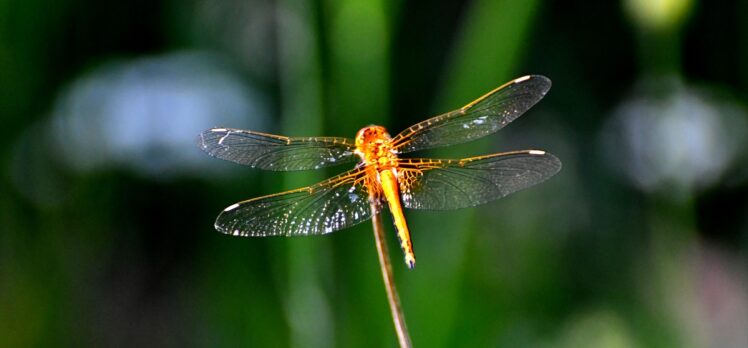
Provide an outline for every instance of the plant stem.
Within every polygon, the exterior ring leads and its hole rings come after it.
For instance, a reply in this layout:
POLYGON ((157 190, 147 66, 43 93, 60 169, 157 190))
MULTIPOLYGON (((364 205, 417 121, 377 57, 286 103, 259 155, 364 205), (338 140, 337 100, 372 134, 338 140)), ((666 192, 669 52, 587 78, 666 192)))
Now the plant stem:
POLYGON ((410 348, 412 345, 397 291, 395 285, 388 249, 384 237, 384 230, 381 217, 375 204, 371 204, 372 214, 372 218, 373 230, 384 283, 392 316, 400 347, 403 348, 410 348))

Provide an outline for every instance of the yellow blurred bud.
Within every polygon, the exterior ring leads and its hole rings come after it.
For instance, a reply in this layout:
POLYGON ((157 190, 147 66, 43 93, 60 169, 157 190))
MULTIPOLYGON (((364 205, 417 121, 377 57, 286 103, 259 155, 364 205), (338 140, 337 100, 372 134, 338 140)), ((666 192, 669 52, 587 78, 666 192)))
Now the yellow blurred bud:
POLYGON ((658 31, 668 31, 676 29, 684 22, 693 7, 694 0, 624 0, 624 5, 627 11, 635 23, 643 29, 658 31))

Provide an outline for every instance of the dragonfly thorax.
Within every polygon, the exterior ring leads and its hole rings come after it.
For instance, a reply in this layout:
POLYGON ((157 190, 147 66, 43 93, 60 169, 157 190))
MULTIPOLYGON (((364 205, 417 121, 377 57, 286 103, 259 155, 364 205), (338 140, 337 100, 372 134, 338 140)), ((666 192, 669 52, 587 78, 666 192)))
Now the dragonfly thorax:
POLYGON ((355 140, 356 149, 355 153, 359 155, 365 165, 372 165, 378 167, 390 167, 396 164, 397 159, 396 152, 392 149, 391 137, 387 132, 385 128, 381 126, 371 126, 360 129, 355 140))

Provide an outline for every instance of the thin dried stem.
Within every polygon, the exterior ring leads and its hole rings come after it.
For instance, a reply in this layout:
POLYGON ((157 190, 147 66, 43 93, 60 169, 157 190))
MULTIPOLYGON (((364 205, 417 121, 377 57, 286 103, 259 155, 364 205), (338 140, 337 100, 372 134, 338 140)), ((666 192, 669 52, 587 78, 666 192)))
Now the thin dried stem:
POLYGON ((381 217, 376 206, 372 203, 372 220, 374 235, 384 283, 392 316, 400 347, 403 348, 410 348, 412 345, 397 291, 395 284, 387 246, 384 237, 384 230, 381 217))

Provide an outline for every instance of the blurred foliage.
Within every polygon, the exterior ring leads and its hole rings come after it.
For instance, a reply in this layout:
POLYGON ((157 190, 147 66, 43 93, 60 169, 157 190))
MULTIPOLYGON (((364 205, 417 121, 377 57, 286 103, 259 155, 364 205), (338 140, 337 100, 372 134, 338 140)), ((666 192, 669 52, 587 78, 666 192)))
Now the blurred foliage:
POLYGON ((460 157, 534 147, 555 153, 565 164, 560 174, 542 185, 477 208, 444 212, 407 211, 419 265, 411 272, 403 265, 393 233, 389 241, 405 314, 415 346, 656 347, 748 347, 748 217, 748 113, 748 45, 748 1, 700 2, 692 0, 599 2, 346 0, 342 1, 54 1, 32 0, 23 2, 0 1, 0 161, 0 346, 210 346, 379 347, 396 345, 369 224, 320 238, 235 239, 215 232, 212 221, 221 209, 239 200, 309 184, 348 168, 299 173, 271 173, 235 166, 203 155, 194 144, 198 131, 215 125, 294 135, 353 136, 363 125, 380 124, 395 132, 430 116, 457 108, 506 81, 525 74, 544 74, 555 82, 550 94, 527 114, 497 134, 476 142, 426 154, 437 157, 460 157))

